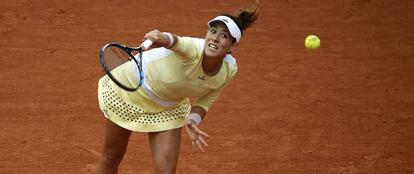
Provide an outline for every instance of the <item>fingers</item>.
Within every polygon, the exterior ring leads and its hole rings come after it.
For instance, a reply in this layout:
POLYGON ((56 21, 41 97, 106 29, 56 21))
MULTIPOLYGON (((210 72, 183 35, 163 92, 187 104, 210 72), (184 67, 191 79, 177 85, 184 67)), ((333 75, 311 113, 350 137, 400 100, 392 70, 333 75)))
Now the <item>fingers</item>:
POLYGON ((202 131, 194 124, 192 124, 191 127, 195 130, 197 134, 201 135, 207 138, 209 138, 209 135, 202 131))
POLYGON ((208 144, 207 143, 203 138, 204 137, 199 136, 198 139, 198 140, 201 144, 202 145, 208 148, 208 144))
POLYGON ((148 40, 146 39, 153 41, 153 45, 149 48, 165 47, 168 46, 169 42, 168 38, 163 33, 158 30, 152 30, 144 35, 144 39, 142 40, 148 40))
POLYGON ((188 120, 187 123, 187 127, 195 130, 197 133, 202 135, 208 138, 209 136, 209 135, 199 129, 195 122, 196 121, 190 120, 188 120))
POLYGON ((205 152, 205 149, 208 148, 208 145, 205 139, 205 138, 209 138, 209 135, 199 129, 196 125, 191 122, 188 122, 186 126, 187 133, 188 133, 192 141, 192 146, 195 151, 198 151, 205 152))
POLYGON ((190 119, 188 120, 187 121, 187 126, 197 125, 196 124, 196 122, 194 120, 190 119))
POLYGON ((208 148, 208 145, 206 141, 200 136, 196 137, 196 138, 192 140, 192 145, 194 150, 196 151, 200 150, 201 152, 205 152, 205 149, 208 148))
POLYGON ((198 140, 192 140, 192 147, 195 152, 199 151, 204 152, 206 151, 201 147, 200 147, 198 142, 196 141, 198 140))
POLYGON ((154 41, 158 39, 158 36, 162 33, 158 30, 153 30, 149 32, 144 35, 144 40, 147 39, 154 41))
POLYGON ((201 152, 205 152, 203 145, 200 143, 201 142, 197 140, 195 141, 198 148, 201 152))
POLYGON ((196 130, 198 134, 206 138, 209 138, 209 135, 206 133, 202 131, 197 128, 196 130))
POLYGON ((192 143, 193 148, 196 152, 198 151, 205 152, 205 148, 208 148, 208 145, 204 142, 206 144, 203 144, 203 142, 201 140, 197 139, 193 140, 192 143))

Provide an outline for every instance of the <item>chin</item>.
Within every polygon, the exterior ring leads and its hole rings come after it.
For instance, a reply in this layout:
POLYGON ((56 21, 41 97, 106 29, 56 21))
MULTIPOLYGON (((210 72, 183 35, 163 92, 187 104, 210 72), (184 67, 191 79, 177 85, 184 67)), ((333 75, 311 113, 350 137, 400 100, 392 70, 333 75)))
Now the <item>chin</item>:
POLYGON ((210 53, 205 53, 205 57, 212 58, 222 57, 218 54, 210 54, 212 53, 208 54, 210 53))
POLYGON ((208 49, 205 49, 204 52, 205 56, 208 57, 224 57, 225 55, 226 54, 222 55, 218 52, 212 51, 208 49))

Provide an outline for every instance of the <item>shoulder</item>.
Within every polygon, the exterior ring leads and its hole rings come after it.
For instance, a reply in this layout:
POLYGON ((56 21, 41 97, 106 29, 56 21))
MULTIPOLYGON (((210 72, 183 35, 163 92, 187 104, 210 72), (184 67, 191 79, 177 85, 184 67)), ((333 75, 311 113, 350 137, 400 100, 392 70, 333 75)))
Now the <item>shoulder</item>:
POLYGON ((186 45, 192 45, 196 46, 198 51, 203 51, 204 45, 205 40, 201 38, 192 37, 184 36, 183 37, 179 37, 179 42, 181 42, 185 44, 186 45))
POLYGON ((204 48, 205 40, 200 38, 193 38, 194 43, 196 44, 200 52, 202 52, 204 48))
POLYGON ((145 62, 146 61, 151 62, 156 60, 161 59, 168 56, 173 53, 171 50, 162 47, 153 49, 143 52, 142 56, 145 62))
POLYGON ((236 67, 237 67, 237 63, 235 58, 230 54, 227 54, 224 59, 226 63, 227 62, 229 65, 229 66, 236 67))
POLYGON ((229 77, 232 78, 236 75, 238 69, 236 60, 231 54, 227 54, 224 59, 224 63, 225 62, 229 77))

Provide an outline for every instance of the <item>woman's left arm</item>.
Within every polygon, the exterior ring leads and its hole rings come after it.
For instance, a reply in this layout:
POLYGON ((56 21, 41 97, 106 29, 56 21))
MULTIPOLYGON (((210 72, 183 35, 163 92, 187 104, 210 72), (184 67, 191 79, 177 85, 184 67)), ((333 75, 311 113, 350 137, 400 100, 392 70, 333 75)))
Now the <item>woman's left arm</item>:
POLYGON ((208 145, 206 141, 207 138, 209 138, 209 135, 199 129, 198 126, 201 122, 201 120, 205 117, 206 113, 206 112, 202 107, 198 106, 193 106, 187 120, 186 129, 189 136, 192 141, 192 145, 193 147, 196 151, 201 150, 199 151, 204 152, 208 145))

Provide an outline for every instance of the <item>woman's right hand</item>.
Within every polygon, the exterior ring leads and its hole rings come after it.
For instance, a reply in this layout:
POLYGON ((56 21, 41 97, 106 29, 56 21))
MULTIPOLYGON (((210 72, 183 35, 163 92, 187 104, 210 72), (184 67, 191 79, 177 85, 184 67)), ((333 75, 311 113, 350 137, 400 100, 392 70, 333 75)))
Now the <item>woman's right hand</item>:
POLYGON ((165 33, 161 32, 158 30, 153 30, 145 34, 143 41, 146 41, 144 40, 148 39, 154 42, 153 43, 148 49, 148 50, 154 48, 163 47, 168 48, 169 44, 170 46, 170 41, 168 37, 165 33))

